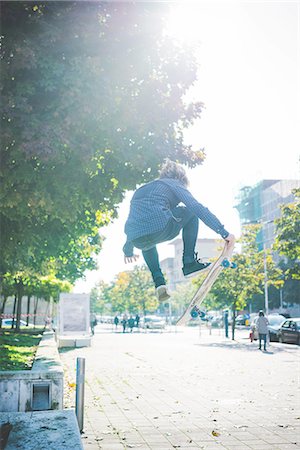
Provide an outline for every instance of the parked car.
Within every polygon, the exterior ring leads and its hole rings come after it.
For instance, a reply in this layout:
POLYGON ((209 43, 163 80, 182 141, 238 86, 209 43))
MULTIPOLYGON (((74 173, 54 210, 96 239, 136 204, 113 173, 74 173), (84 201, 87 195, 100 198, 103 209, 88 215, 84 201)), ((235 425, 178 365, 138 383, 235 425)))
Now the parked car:
POLYGON ((248 326, 250 322, 249 323, 250 315, 248 314, 241 314, 237 316, 235 322, 236 325, 244 325, 248 326))
POLYGON ((166 323, 165 319, 158 316, 153 316, 148 316, 144 317, 141 323, 143 328, 148 329, 163 329, 166 327, 166 323))
POLYGON ((284 322, 281 326, 278 333, 279 341, 279 342, 286 343, 292 343, 300 345, 300 318, 292 318, 284 321, 284 322))
MULTIPOLYGON (((273 314, 275 315, 271 315, 267 316, 269 324, 268 326, 269 334, 269 338, 271 342, 274 341, 279 341, 279 330, 281 326, 286 319, 283 315, 277 314, 273 314)), ((251 325, 251 329, 254 334, 252 339, 257 340, 258 338, 258 333, 256 324, 258 319, 258 316, 256 316, 253 321, 251 325)))
MULTIPOLYGON (((7 319, 2 319, 2 327, 11 327, 12 325, 13 319, 11 318, 7 319)), ((22 320, 20 320, 20 325, 22 326, 26 326, 26 322, 22 320)), ((14 324, 16 325, 16 320, 15 318, 14 324)), ((31 326, 31 324, 28 325, 31 326)))
POLYGON ((96 316, 98 323, 114 324, 113 323, 114 318, 112 316, 106 315, 98 315, 96 316))

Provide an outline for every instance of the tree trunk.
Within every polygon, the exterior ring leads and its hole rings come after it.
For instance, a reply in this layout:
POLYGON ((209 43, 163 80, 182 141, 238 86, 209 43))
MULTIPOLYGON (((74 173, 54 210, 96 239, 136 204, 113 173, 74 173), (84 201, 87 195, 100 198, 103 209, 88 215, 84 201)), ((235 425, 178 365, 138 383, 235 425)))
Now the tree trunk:
POLYGON ((36 297, 34 309, 34 323, 33 321, 34 325, 34 329, 36 326, 36 320, 37 310, 39 298, 37 297, 36 297))
POLYGON ((4 296, 3 299, 1 306, 0 317, 0 329, 2 326, 2 317, 4 313, 5 307, 6 302, 8 297, 6 296, 4 296))
POLYGON ((14 299, 13 314, 12 320, 12 324, 11 328, 13 329, 15 325, 15 318, 16 310, 17 296, 15 295, 14 299))
POLYGON ((47 323, 48 325, 48 319, 47 321, 49 314, 50 300, 49 298, 47 305, 47 307, 44 319, 44 331, 46 328, 47 323))
POLYGON ((22 306, 23 288, 23 283, 22 279, 19 279, 17 283, 17 303, 16 322, 16 328, 19 332, 20 328, 20 323, 22 310, 22 306))
POLYGON ((146 305, 144 300, 143 299, 142 304, 143 314, 145 318, 146 312, 146 305))
POLYGON ((27 328, 29 326, 29 322, 30 308, 30 303, 31 297, 29 294, 27 297, 27 309, 26 324, 27 328))

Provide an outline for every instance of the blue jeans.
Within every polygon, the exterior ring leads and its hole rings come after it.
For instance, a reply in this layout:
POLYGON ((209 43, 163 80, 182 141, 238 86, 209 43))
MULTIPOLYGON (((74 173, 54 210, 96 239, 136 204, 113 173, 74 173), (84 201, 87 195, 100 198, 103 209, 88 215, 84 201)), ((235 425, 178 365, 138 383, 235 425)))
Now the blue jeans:
POLYGON ((144 236, 133 241, 134 247, 141 249, 145 261, 150 271, 156 288, 157 287, 166 283, 160 267, 158 254, 156 245, 173 239, 182 231, 183 245, 183 262, 192 262, 194 259, 194 254, 198 233, 198 225, 199 221, 198 217, 189 211, 186 207, 178 206, 171 211, 173 216, 167 225, 164 230, 147 236, 144 236))
POLYGON ((266 344, 267 338, 267 334, 263 334, 259 333, 259 349, 261 349, 261 343, 263 339, 264 343, 264 350, 266 350, 266 344))

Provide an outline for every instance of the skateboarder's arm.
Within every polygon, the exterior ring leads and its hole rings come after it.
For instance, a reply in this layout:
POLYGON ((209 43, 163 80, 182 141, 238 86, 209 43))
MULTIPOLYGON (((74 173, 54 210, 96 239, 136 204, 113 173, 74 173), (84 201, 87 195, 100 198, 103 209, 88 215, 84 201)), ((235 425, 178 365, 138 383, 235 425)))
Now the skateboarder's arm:
POLYGON ((139 255, 136 255, 133 253, 134 247, 131 241, 127 240, 124 246, 123 245, 124 259, 125 264, 134 262, 138 260, 139 255))
POLYGON ((230 234, 224 227, 219 220, 211 211, 196 200, 193 196, 186 188, 178 186, 176 190, 177 195, 180 201, 201 220, 210 228, 218 234, 220 234, 225 240, 232 239, 230 234))

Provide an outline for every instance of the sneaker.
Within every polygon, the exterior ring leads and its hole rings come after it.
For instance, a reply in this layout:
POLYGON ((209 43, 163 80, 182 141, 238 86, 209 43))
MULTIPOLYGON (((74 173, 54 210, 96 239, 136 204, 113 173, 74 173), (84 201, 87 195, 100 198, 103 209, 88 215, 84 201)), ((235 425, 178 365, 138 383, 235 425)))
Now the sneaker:
POLYGON ((182 269, 184 276, 190 275, 200 271, 202 271, 208 268, 211 264, 212 263, 204 263, 200 262, 200 259, 197 259, 197 253, 196 256, 193 262, 189 263, 185 263, 182 268, 182 269))
POLYGON ((156 292, 159 302, 162 302, 168 300, 170 297, 170 295, 168 294, 166 285, 161 285, 157 287, 156 288, 156 292))

